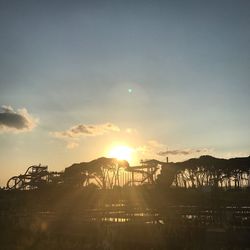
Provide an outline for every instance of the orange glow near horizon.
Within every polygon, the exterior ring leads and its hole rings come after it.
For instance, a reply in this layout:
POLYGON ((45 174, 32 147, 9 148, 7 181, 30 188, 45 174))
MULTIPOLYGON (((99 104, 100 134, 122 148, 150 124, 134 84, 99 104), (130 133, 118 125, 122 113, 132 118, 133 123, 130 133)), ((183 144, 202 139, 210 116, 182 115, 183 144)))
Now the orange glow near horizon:
POLYGON ((130 163, 132 160, 133 149, 130 147, 122 145, 121 145, 113 147, 108 153, 108 156, 112 158, 115 158, 119 160, 126 160, 130 163))

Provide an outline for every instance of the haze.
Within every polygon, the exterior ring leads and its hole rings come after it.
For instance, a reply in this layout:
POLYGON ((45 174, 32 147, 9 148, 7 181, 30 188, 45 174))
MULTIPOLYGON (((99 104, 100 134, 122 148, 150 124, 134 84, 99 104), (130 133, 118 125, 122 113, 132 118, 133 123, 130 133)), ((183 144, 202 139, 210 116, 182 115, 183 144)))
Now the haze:
POLYGON ((138 164, 140 159, 153 158, 163 160, 168 156, 171 161, 177 161, 205 154, 210 154, 220 157, 248 156, 250 151, 250 115, 249 110, 250 80, 250 2, 241 0, 199 1, 38 1, 8 1, 0 0, 0 104, 2 108, 0 115, 0 158, 1 170, 0 185, 4 186, 8 178, 22 172, 30 165, 41 163, 48 165, 51 170, 61 170, 75 162, 87 161, 102 156, 108 156, 112 148, 124 146, 133 149, 132 165, 138 164))

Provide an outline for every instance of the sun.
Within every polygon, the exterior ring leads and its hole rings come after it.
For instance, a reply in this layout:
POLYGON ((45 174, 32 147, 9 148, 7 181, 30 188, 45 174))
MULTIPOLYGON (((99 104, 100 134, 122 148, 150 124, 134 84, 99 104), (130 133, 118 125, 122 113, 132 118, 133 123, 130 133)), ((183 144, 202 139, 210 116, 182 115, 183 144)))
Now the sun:
POLYGON ((132 160, 132 157, 133 149, 127 146, 117 146, 113 148, 109 151, 109 154, 108 152, 109 157, 118 159, 119 160, 127 160, 128 162, 132 160))

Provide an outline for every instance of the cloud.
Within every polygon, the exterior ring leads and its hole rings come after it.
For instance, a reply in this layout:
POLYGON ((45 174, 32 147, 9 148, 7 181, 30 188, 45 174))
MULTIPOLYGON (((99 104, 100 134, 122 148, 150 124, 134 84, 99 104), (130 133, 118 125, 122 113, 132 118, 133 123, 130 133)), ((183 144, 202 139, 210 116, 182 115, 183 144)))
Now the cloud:
POLYGON ((59 138, 72 139, 76 139, 81 137, 92 136, 96 136, 105 134, 109 132, 115 132, 120 131, 119 127, 111 123, 107 123, 103 124, 89 125, 84 124, 80 124, 72 127, 65 131, 60 131, 52 132, 51 134, 55 137, 59 138))
POLYGON ((250 156, 250 152, 248 151, 236 151, 234 152, 229 152, 217 154, 216 156, 222 158, 227 158, 227 159, 231 158, 242 157, 246 157, 250 156))
POLYGON ((150 140, 145 143, 145 144, 140 146, 135 149, 139 158, 144 159, 154 159, 158 157, 156 156, 160 156, 156 152, 163 151, 167 148, 166 145, 163 144, 155 140, 150 140))
POLYGON ((0 132, 14 132, 14 133, 31 131, 34 127, 36 127, 38 120, 32 117, 25 108, 19 109, 16 112, 11 106, 7 106, 3 105, 1 108, 3 112, 0 112, 0 132))
POLYGON ((125 131, 127 134, 137 134, 138 133, 136 129, 132 128, 126 128, 125 131))
POLYGON ((150 140, 148 141, 147 141, 145 145, 139 146, 137 149, 137 151, 142 153, 145 154, 151 153, 155 153, 161 150, 164 150, 166 147, 166 145, 162 144, 159 142, 155 140, 150 140))
POLYGON ((69 149, 73 149, 79 146, 79 144, 80 138, 87 137, 95 136, 99 136, 110 132, 119 132, 120 128, 117 126, 111 123, 106 123, 104 124, 97 124, 93 125, 81 124, 73 126, 67 130, 63 131, 59 131, 51 132, 50 134, 54 137, 66 141, 68 150, 69 149))
POLYGON ((199 154, 201 155, 204 154, 209 154, 214 151, 213 150, 213 149, 204 148, 192 149, 177 149, 167 150, 168 146, 159 142, 155 140, 148 140, 147 143, 137 148, 136 149, 141 158, 155 158, 153 159, 160 157, 173 156, 174 159, 178 159, 179 160, 184 158, 187 156, 191 156, 199 154))
POLYGON ((171 150, 161 151, 157 153, 160 156, 177 155, 182 155, 199 154, 205 154, 211 151, 212 150, 210 150, 206 148, 202 149, 192 149, 176 150, 171 150))
POLYGON ((69 149, 73 149, 79 146, 79 143, 75 142, 68 142, 67 147, 69 149))
POLYGON ((166 148, 166 145, 163 144, 155 140, 149 140, 147 143, 148 146, 154 149, 157 149, 166 148))

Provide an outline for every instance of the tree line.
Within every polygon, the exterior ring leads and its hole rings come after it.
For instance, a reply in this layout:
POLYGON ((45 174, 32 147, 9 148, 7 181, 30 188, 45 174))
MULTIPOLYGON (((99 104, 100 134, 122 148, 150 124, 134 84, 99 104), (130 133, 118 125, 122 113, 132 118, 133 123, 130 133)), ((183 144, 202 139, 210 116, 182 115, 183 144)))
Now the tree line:
POLYGON ((162 167, 162 171, 158 178, 158 182, 161 184, 171 185, 175 187, 190 188, 218 187, 225 188, 241 188, 250 186, 250 157, 235 158, 229 159, 221 159, 210 156, 202 156, 199 158, 194 158, 183 162, 171 163, 167 163, 162 167))

